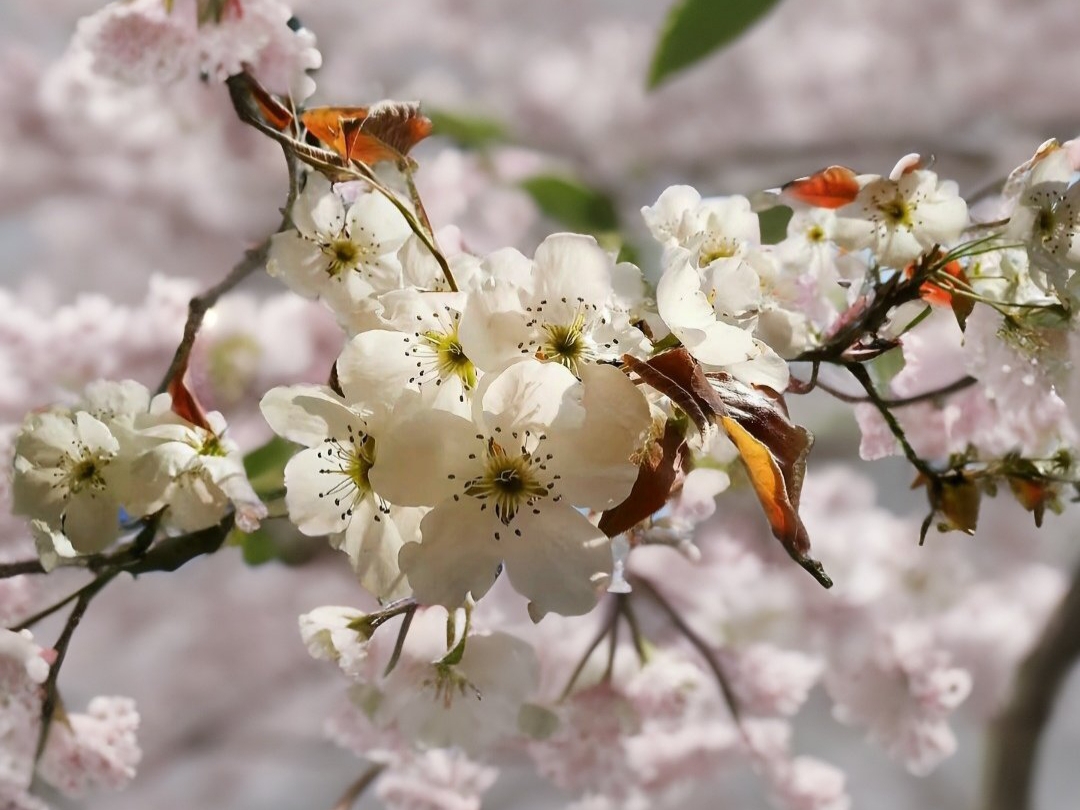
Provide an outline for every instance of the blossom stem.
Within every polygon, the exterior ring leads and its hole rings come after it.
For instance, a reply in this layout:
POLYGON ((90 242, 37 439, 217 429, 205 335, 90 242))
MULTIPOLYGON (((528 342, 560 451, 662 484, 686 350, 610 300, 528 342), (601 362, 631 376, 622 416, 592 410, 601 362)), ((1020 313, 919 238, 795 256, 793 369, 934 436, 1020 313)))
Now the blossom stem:
POLYGON ((410 628, 418 606, 417 604, 413 603, 406 606, 403 612, 404 616, 391 656, 384 671, 383 676, 387 677, 396 666, 399 660, 410 628))
POLYGON ((1080 565, 1077 565, 1068 591, 1034 647, 1017 670, 1011 696, 990 727, 983 767, 982 810, 1028 810, 1032 807, 1034 780, 1041 738, 1067 676, 1080 657, 1080 565))
POLYGON ((58 697, 57 684, 59 673, 72 637, 90 602, 98 592, 104 588, 120 571, 109 571, 100 575, 78 592, 76 602, 54 647, 56 656, 50 667, 48 676, 43 686, 44 694, 41 716, 41 725, 35 753, 35 761, 40 759, 45 747, 51 722, 56 708, 58 697))
POLYGON ((332 810, 349 810, 365 791, 384 770, 385 765, 375 764, 370 767, 356 780, 348 787, 334 806, 332 810))
POLYGON ((642 577, 634 576, 631 580, 632 587, 646 594, 668 617, 676 628, 699 653, 715 677, 733 720, 742 732, 738 702, 730 681, 709 645, 697 632, 693 630, 674 606, 660 592, 653 583, 642 577))

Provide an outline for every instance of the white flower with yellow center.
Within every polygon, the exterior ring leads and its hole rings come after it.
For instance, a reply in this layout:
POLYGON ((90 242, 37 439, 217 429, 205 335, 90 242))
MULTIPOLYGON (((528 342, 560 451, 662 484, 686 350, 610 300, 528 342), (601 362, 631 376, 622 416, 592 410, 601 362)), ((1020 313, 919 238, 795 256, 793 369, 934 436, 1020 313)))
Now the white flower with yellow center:
POLYGON ((1080 183, 1071 183, 1074 174, 1066 149, 1056 149, 1037 163, 1027 177, 1027 181, 1020 191, 1016 206, 1006 231, 1008 237, 1022 241, 1027 249, 1031 264, 1047 272, 1052 284, 1059 290, 1063 289, 1070 273, 1080 268, 1080 242, 1075 238, 1080 224, 1080 183))
POLYGON ((496 283, 471 292, 463 316, 459 334, 466 353, 480 369, 491 372, 514 360, 529 357, 561 364, 578 376, 584 364, 617 360, 625 353, 644 356, 650 345, 642 332, 630 324, 631 310, 640 304, 642 284, 640 270, 627 263, 617 264, 592 237, 566 233, 552 235, 539 245, 531 262, 516 251, 501 251, 485 260, 496 283), (521 278, 520 268, 523 264, 532 266, 525 283, 499 282, 501 278, 521 278), (505 265, 507 272, 498 272, 505 265))
POLYGON ((355 317, 352 308, 369 300, 371 295, 400 287, 402 270, 396 253, 411 232, 407 222, 398 210, 381 194, 365 193, 346 209, 345 203, 320 174, 312 173, 307 176, 307 183, 291 212, 294 228, 273 236, 267 261, 269 275, 281 278, 294 291, 309 298, 322 297, 343 323, 355 317))
POLYGON ((351 409, 336 393, 322 386, 301 385, 273 388, 261 401, 261 411, 273 430, 286 439, 306 446, 285 465, 286 505, 290 518, 306 536, 329 536, 333 545, 347 554, 362 585, 380 599, 407 595, 408 587, 398 568, 397 557, 402 543, 415 537, 423 509, 393 507, 374 489, 369 475, 381 450, 378 438, 380 420, 371 413, 351 409))
POLYGON ((530 599, 530 614, 537 619, 551 610, 569 616, 587 612, 595 602, 598 589, 612 572, 611 542, 578 509, 602 511, 624 500, 638 474, 632 457, 651 421, 646 400, 633 384, 616 368, 603 365, 583 365, 580 381, 562 364, 525 360, 485 378, 474 400, 474 419, 438 410, 424 410, 397 421, 384 438, 370 478, 376 489, 396 504, 435 507, 421 522, 422 541, 403 546, 399 561, 421 603, 459 607, 469 594, 478 599, 490 588, 504 563, 513 588, 530 599))
POLYGON ((478 384, 478 370, 464 350, 459 335, 459 324, 465 295, 460 293, 425 293, 414 290, 402 290, 382 296, 383 314, 379 317, 390 328, 368 330, 353 337, 345 347, 337 363, 338 379, 348 403, 368 407, 392 406, 404 390, 413 390, 423 393, 425 401, 434 406, 467 414, 469 407, 468 399, 478 384))
POLYGON ((949 246, 957 241, 968 222, 967 204, 959 195, 957 183, 950 181, 940 181, 934 172, 916 169, 897 172, 890 178, 878 177, 870 180, 863 186, 855 200, 838 211, 833 239, 842 247, 849 250, 870 249, 879 264, 902 270, 925 252, 937 246, 949 246))
POLYGON ((120 456, 120 444, 107 425, 84 410, 73 412, 59 408, 29 416, 16 439, 12 488, 14 513, 36 519, 66 536, 75 551, 82 554, 99 552, 115 540, 120 533, 119 512, 121 502, 118 469, 125 461, 120 456))
POLYGON ((681 247, 691 251, 698 266, 704 267, 718 259, 740 256, 748 249, 760 243, 760 229, 758 216, 754 213, 748 198, 737 195, 704 199, 690 186, 672 186, 664 191, 653 206, 642 208, 642 214, 646 224, 655 239, 666 248, 681 247))
POLYGON ((248 481, 239 447, 226 437, 226 422, 217 411, 206 414, 207 426, 195 425, 173 412, 171 396, 161 393, 151 401, 149 413, 135 422, 134 430, 124 438, 134 458, 126 486, 125 506, 132 514, 149 515, 164 509, 163 521, 167 526, 186 532, 201 530, 219 523, 230 509, 235 509, 236 524, 242 531, 253 532, 267 512, 248 481))

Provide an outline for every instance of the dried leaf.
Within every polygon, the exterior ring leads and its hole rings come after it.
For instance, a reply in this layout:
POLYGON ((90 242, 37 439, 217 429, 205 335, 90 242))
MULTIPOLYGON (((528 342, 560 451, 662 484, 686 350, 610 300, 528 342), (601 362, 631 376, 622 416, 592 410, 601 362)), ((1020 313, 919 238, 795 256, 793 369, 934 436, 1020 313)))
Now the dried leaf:
POLYGON ((677 425, 669 422, 662 437, 651 444, 648 452, 640 464, 638 476, 628 497, 621 503, 603 513, 599 522, 599 528, 610 538, 627 531, 662 508, 667 501, 681 468, 685 449, 685 437, 677 425))
POLYGON ((714 385, 726 411, 720 415, 720 422, 736 447, 774 535, 781 543, 790 556, 808 571, 825 587, 830 587, 832 582, 818 562, 809 556, 811 548, 808 534, 798 514, 799 501, 805 472, 806 460, 813 443, 813 436, 808 430, 791 422, 782 407, 782 400, 778 395, 771 396, 742 384, 724 375, 717 375, 714 385))

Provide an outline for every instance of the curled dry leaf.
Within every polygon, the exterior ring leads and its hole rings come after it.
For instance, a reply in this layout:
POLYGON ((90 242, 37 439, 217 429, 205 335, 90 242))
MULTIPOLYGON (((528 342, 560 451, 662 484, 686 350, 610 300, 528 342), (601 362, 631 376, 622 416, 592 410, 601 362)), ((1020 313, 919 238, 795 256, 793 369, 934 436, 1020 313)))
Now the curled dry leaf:
POLYGON ((599 527, 607 536, 612 537, 627 531, 663 507, 667 500, 682 468, 686 442, 682 429, 674 423, 668 423, 662 436, 652 442, 640 464, 638 476, 628 497, 620 504, 604 512, 599 522, 599 527))
POLYGON ((833 584, 819 562, 811 558, 808 534, 798 514, 798 507, 808 453, 813 443, 812 433, 789 420, 781 397, 776 393, 749 387, 722 373, 706 374, 685 349, 674 349, 643 361, 627 356, 623 358, 628 368, 648 384, 671 399, 703 433, 720 425, 735 444, 772 530, 790 556, 827 588, 833 584))

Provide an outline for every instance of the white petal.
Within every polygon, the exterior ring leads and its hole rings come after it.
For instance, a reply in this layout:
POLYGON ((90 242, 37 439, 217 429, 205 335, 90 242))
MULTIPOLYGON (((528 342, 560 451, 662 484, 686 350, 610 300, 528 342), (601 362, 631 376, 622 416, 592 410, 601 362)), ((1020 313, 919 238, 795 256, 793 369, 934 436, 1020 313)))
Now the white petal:
POLYGON ((446 411, 425 409, 408 417, 391 421, 380 434, 377 444, 377 458, 368 476, 374 490, 391 502, 401 506, 433 506, 454 494, 462 491, 466 481, 481 473, 485 446, 484 441, 477 438, 477 428, 471 421, 446 411))
POLYGON ((511 365, 499 374, 485 377, 475 400, 483 422, 493 428, 499 427, 504 435, 529 429, 541 433, 551 429, 563 430, 572 429, 581 424, 585 415, 581 405, 583 391, 573 373, 560 364, 526 360, 511 365))
POLYGON ((400 566, 407 576, 418 601, 426 605, 442 605, 450 609, 460 607, 468 594, 479 600, 495 581, 502 558, 502 548, 494 538, 495 532, 503 529, 502 534, 508 534, 490 509, 481 511, 479 502, 471 498, 464 498, 460 501, 447 501, 434 509, 421 521, 422 543, 405 543, 399 555, 400 566))
POLYGON ((259 404, 262 414, 274 432, 290 441, 310 447, 315 446, 331 435, 346 435, 349 425, 364 424, 332 390, 325 386, 305 385, 275 387, 268 392, 259 404))
POLYGON ((501 534, 500 548, 506 561, 507 573, 516 591, 530 599, 529 615, 536 621, 549 611, 565 615, 580 615, 588 612, 595 605, 599 589, 605 584, 612 570, 612 558, 610 540, 582 515, 566 503, 545 501, 537 516, 530 510, 522 510, 515 519, 514 526, 522 535, 504 530, 501 534))

